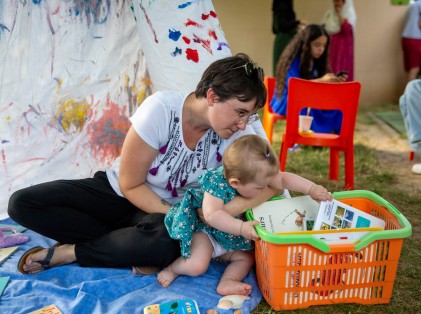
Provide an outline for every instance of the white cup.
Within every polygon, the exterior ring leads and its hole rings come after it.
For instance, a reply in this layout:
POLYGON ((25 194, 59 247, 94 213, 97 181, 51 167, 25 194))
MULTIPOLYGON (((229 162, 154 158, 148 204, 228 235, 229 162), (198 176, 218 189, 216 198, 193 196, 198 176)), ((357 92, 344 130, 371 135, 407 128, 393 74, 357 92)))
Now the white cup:
POLYGON ((314 117, 305 115, 300 115, 299 118, 299 131, 302 132, 310 132, 310 128, 314 117))

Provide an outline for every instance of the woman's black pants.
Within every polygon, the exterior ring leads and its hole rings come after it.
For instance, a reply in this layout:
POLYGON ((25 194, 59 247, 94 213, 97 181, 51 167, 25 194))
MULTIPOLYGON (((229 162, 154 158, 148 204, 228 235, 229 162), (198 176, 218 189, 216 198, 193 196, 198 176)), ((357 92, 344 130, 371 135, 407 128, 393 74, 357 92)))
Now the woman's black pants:
POLYGON ((165 267, 180 255, 180 249, 179 242, 170 238, 164 224, 164 214, 147 214, 133 205, 127 199, 116 194, 109 183, 105 172, 99 171, 91 178, 76 180, 59 180, 36 185, 16 191, 10 198, 8 208, 8 214, 16 222, 40 234, 55 240, 63 244, 75 244, 75 252, 78 263, 82 266, 89 267, 115 267, 150 266, 165 267))

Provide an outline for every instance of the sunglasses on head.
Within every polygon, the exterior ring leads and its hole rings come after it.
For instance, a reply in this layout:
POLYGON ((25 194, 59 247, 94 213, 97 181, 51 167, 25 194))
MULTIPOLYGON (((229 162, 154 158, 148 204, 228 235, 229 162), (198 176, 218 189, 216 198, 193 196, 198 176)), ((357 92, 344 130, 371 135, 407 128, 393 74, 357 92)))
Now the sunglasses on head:
POLYGON ((262 68, 259 66, 257 66, 250 62, 246 62, 244 65, 232 68, 220 73, 221 74, 228 72, 232 70, 241 69, 239 68, 244 68, 244 70, 247 76, 250 77, 255 73, 256 73, 261 77, 265 76, 264 75, 264 73, 263 68, 262 68))

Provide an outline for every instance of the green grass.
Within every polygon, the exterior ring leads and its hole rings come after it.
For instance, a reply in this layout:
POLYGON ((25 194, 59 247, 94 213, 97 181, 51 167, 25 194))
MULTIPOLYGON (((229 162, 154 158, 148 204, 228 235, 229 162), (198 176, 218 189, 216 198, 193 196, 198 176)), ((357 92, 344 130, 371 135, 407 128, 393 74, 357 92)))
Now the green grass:
MULTIPOLYGON (((393 169, 387 169, 376 156, 372 149, 358 143, 355 147, 354 157, 355 189, 369 190, 378 194, 395 206, 410 222, 413 228, 412 235, 404 240, 391 299, 390 303, 385 305, 373 305, 345 304, 312 306, 306 309, 291 311, 278 311, 282 313, 309 313, 314 314, 335 313, 380 313, 384 314, 409 313, 421 313, 421 231, 421 195, 411 195, 400 187, 393 169)), ((328 169, 329 153, 327 148, 303 147, 293 153, 288 154, 286 171, 292 172, 303 176, 324 186, 330 191, 340 191, 344 189, 343 174, 343 160, 341 156, 340 173, 340 178, 337 182, 328 180, 328 169)), ((277 313, 263 300, 252 313, 256 314, 265 313, 277 313)), ((374 123, 367 114, 368 110, 363 108, 360 112, 356 123, 363 123, 370 124, 374 123)), ((279 139, 284 125, 278 123, 275 132, 273 147, 279 152, 279 139)), ((394 110, 399 110, 395 105, 394 110)))

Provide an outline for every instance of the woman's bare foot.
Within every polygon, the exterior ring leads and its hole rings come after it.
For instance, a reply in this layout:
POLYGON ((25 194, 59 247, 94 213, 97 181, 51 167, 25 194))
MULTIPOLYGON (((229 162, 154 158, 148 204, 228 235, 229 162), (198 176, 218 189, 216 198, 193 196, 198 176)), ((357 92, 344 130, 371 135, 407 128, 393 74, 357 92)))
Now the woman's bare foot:
MULTIPOLYGON (((75 245, 71 244, 66 244, 54 248, 54 251, 49 264, 50 267, 54 267, 69 264, 76 261, 75 250, 75 245)), ((39 251, 29 255, 26 259, 25 263, 23 266, 23 270, 28 273, 34 274, 42 271, 46 269, 38 262, 45 259, 48 253, 48 249, 43 249, 39 251)))
POLYGON ((174 279, 178 277, 178 275, 173 272, 170 266, 169 266, 165 268, 158 274, 157 279, 158 281, 161 285, 162 286, 166 288, 167 287, 174 281, 174 279))
POLYGON ((221 295, 250 295, 252 291, 252 286, 243 282, 236 281, 228 278, 224 278, 226 279, 221 279, 217 287, 217 292, 221 295))

